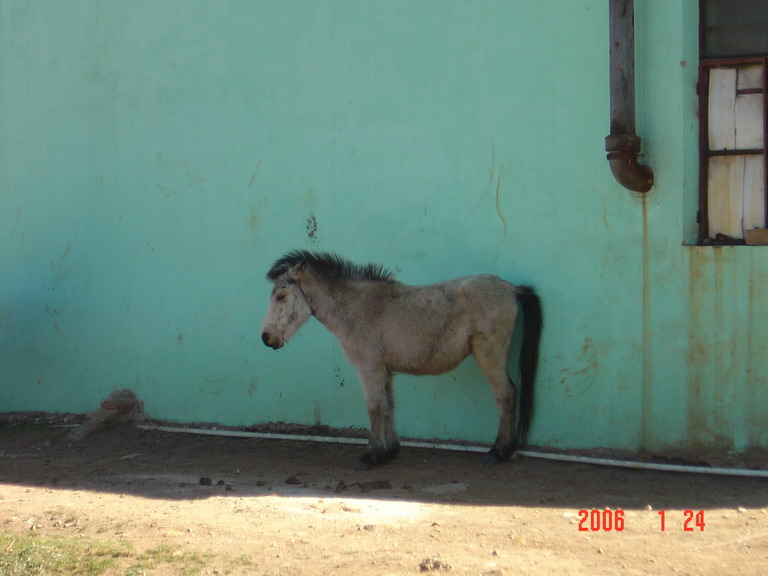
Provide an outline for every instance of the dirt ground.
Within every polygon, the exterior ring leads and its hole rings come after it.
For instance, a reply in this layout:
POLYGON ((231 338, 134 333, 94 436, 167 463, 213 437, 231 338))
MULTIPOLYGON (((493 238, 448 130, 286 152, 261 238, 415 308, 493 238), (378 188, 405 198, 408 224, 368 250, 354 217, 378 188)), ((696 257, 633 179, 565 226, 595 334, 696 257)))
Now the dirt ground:
POLYGON ((630 470, 525 458, 495 467, 483 467, 481 454, 405 448, 394 462, 364 473, 352 470, 362 450, 357 446, 202 436, 119 427, 101 431, 75 442, 68 437, 72 428, 16 422, 0 425, 0 532, 10 542, 0 554, 10 554, 16 538, 28 533, 127 543, 134 557, 119 558, 106 574, 372 575, 433 573, 485 575, 602 574, 761 575, 768 573, 768 480, 760 479, 630 470), (169 558, 136 565, 136 556, 161 544, 169 558))

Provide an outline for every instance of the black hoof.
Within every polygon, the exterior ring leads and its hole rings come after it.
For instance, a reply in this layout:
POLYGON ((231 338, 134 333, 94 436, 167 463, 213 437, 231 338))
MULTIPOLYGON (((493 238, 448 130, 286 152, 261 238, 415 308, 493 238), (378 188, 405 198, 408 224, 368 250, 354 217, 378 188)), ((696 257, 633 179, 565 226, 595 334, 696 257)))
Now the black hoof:
POLYGON ((369 470, 374 467, 388 462, 396 457, 399 452, 399 442, 390 447, 374 447, 376 448, 369 447, 361 458, 359 463, 355 469, 357 471, 364 471, 369 470))
POLYGON ((492 447, 487 454, 483 462, 484 465, 493 465, 505 462, 509 462, 516 448, 516 443, 514 442, 500 447, 496 446, 492 447))

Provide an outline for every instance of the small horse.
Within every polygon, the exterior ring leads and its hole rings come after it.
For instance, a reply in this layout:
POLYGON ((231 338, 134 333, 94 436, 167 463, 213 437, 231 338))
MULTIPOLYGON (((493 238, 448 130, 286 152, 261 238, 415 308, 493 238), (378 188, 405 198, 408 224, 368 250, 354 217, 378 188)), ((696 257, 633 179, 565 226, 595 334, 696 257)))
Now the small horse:
POLYGON ((347 358, 355 368, 362 385, 371 426, 369 443, 357 469, 366 469, 391 460, 399 452, 399 441, 395 430, 392 379, 394 372, 420 375, 445 373, 455 367, 471 353, 491 386, 500 414, 497 437, 486 458, 487 464, 507 460, 516 448, 515 419, 517 391, 507 372, 507 356, 519 306, 523 309, 523 333, 519 364, 521 380, 520 415, 516 433, 523 444, 531 421, 533 406, 533 386, 537 367, 542 323, 541 301, 532 287, 512 284, 493 275, 470 276, 430 285, 412 286, 397 282, 391 272, 378 265, 355 265, 334 254, 291 251, 275 262, 266 277, 274 283, 269 305, 262 327, 262 340, 266 346, 279 350, 312 315, 337 337, 347 358))

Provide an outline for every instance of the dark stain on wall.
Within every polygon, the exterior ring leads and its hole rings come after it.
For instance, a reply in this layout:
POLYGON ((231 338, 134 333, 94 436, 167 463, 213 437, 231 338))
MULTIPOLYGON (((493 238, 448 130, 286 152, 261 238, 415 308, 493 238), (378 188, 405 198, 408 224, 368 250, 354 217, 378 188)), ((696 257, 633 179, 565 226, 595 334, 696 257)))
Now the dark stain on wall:
POLYGON ((317 234, 318 230, 318 226, 317 221, 314 215, 310 215, 306 222, 306 226, 307 236, 311 244, 317 243, 318 239, 317 234))

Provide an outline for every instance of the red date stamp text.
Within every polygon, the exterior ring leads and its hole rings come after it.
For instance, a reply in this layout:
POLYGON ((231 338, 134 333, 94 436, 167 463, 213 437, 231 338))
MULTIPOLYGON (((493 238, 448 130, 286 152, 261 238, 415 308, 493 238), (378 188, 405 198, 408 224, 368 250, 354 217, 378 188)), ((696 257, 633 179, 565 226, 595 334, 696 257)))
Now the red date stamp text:
MULTIPOLYGON (((623 532, 626 527, 626 519, 624 509, 607 509, 601 510, 595 509, 589 510, 583 509, 578 511, 578 530, 585 532, 623 532)), ((706 525, 704 510, 686 510, 682 511, 682 517, 678 514, 673 519, 672 514, 668 515, 666 510, 659 510, 657 513, 659 517, 659 531, 665 531, 672 526, 680 526, 684 532, 704 531, 706 525)))

